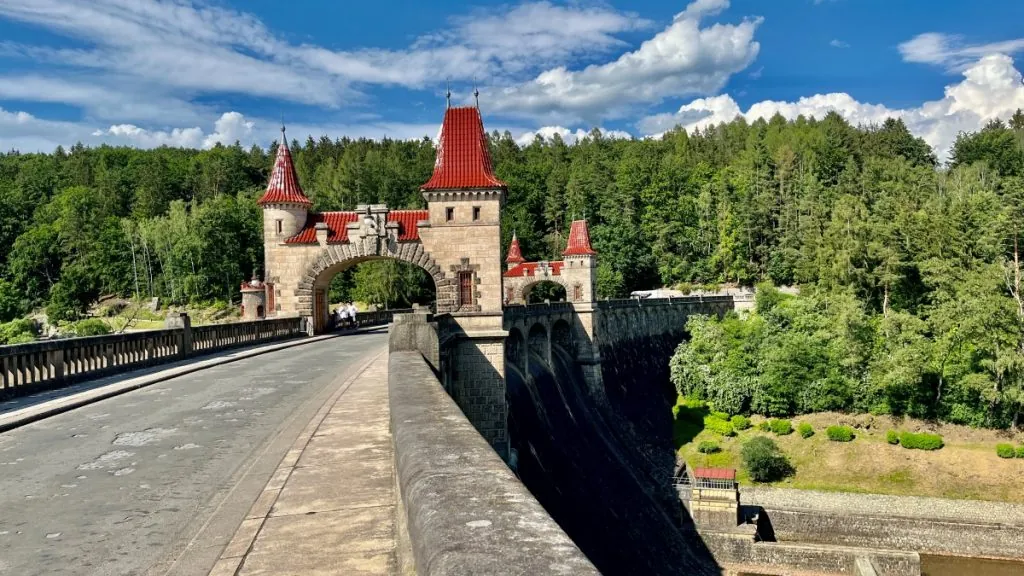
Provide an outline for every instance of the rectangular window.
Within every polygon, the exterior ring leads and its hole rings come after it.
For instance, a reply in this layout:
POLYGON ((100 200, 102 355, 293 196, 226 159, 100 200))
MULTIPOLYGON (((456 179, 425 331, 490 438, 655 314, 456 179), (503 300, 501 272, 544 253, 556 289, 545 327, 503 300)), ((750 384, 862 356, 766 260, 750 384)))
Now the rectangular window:
POLYGON ((476 206, 472 208, 472 220, 477 222, 480 218, 480 211, 481 211, 480 207, 476 206))
POLYGON ((283 224, 282 220, 278 219, 277 221, 276 219, 276 231, 277 235, 281 235, 282 233, 283 228, 283 224))
POLYGON ((459 288, 460 306, 471 306, 473 303, 473 277, 472 272, 459 272, 459 288))
POLYGON ((583 300, 582 291, 582 285, 575 285, 574 288, 573 301, 579 302, 583 300))
POLYGON ((276 311, 276 296, 274 287, 274 283, 265 283, 266 297, 267 306, 266 308, 268 315, 273 315, 276 311))
POLYGON ((454 219, 454 209, 453 207, 450 207, 446 208, 446 221, 451 223, 454 219))

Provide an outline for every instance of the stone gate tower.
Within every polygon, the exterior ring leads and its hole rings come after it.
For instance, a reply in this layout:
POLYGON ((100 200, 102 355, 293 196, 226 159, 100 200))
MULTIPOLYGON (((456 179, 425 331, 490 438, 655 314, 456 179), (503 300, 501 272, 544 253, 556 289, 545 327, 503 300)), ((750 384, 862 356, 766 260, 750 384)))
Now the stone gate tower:
POLYGON ((267 190, 258 202, 264 213, 265 307, 267 317, 300 316, 307 318, 309 333, 325 331, 329 312, 328 289, 332 277, 359 262, 376 259, 397 259, 421 267, 433 278, 436 291, 436 312, 450 314, 446 333, 455 336, 449 344, 451 373, 444 376, 449 392, 480 431, 502 455, 507 454, 504 348, 501 245, 501 212, 507 187, 494 174, 483 122, 477 107, 447 108, 442 125, 433 175, 421 188, 426 210, 394 210, 384 205, 359 205, 354 211, 312 212, 310 199, 303 193, 283 131, 267 190))

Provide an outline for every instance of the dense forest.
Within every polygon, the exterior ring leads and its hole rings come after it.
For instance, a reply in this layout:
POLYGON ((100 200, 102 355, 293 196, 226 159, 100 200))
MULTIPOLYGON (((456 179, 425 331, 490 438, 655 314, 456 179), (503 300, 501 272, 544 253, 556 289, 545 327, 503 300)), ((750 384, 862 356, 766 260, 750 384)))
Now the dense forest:
MULTIPOLYGON (((1018 248, 1024 239, 1024 113, 1018 111, 1008 123, 994 121, 978 132, 960 135, 942 166, 928 145, 895 119, 878 126, 852 126, 835 113, 819 119, 735 121, 690 133, 677 128, 658 140, 608 139, 597 131, 571 146, 557 137, 519 146, 509 133, 490 135, 496 172, 510 187, 505 212, 505 246, 515 229, 528 259, 558 258, 571 219, 586 217, 599 255, 598 288, 601 297, 623 296, 638 288, 718 283, 800 285, 801 298, 776 298, 749 317, 693 323, 694 343, 676 358, 676 385, 739 410, 780 413, 831 408, 903 412, 977 424, 1006 425, 1019 419, 1024 377, 1024 320, 1018 248), (696 371, 693 362, 707 363, 707 371, 696 371)), ((276 148, 220 146, 205 151, 165 148, 150 150, 77 146, 47 154, 7 153, 0 160, 0 323, 44 307, 52 321, 75 320, 101 295, 156 296, 175 303, 237 299, 238 282, 262 271, 261 214, 255 203, 265 185, 276 148)), ((362 202, 384 202, 393 207, 422 207, 418 186, 428 179, 435 159, 432 141, 322 139, 291 143, 298 173, 317 210, 350 209, 362 202)), ((363 268, 336 284, 337 298, 376 298, 398 304, 416 297, 422 277, 393 265, 363 268)))

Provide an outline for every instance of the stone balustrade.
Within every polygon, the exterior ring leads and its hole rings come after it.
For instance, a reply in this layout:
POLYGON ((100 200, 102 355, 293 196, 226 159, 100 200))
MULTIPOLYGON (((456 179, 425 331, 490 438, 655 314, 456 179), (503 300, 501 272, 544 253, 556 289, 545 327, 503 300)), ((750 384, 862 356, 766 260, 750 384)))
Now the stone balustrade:
MULTIPOLYGON (((239 346, 249 345, 307 335, 306 320, 300 317, 283 318, 192 327, 186 315, 171 319, 176 328, 87 337, 61 339, 0 347, 0 399, 61 387, 81 381, 178 360, 239 346)), ((359 326, 377 326, 389 323, 395 313, 405 310, 384 310, 357 313, 359 326)))

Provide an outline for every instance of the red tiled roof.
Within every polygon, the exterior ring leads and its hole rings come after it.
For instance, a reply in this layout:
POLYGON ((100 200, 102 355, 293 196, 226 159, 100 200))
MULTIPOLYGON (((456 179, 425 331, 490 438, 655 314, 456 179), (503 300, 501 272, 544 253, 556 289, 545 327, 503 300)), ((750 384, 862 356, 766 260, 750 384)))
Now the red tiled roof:
POLYGON ((420 188, 425 191, 430 190, 490 188, 505 188, 505 184, 494 175, 486 134, 479 111, 475 106, 474 107, 449 108, 445 115, 438 144, 436 160, 433 174, 429 181, 420 188))
POLYGON ((525 262, 525 260, 522 255, 518 239, 514 232, 509 248, 506 260, 506 263, 510 263, 517 264, 525 262))
MULTIPOLYGON (((518 277, 531 277, 536 275, 537 268, 539 264, 538 262, 528 262, 519 264, 504 273, 503 276, 511 278, 518 277)), ((560 275, 561 270, 564 265, 562 261, 548 262, 551 271, 551 275, 560 275)))
POLYGON ((736 469, 716 468, 695 468, 693 472, 694 478, 729 480, 735 480, 736 474, 736 469))
MULTIPOLYGON (((347 224, 358 221, 360 214, 356 212, 324 212, 322 213, 310 213, 303 228, 299 233, 284 242, 291 244, 313 244, 317 243, 315 225, 321 222, 326 223, 329 229, 327 243, 343 243, 348 242, 348 235, 347 224)), ((398 242, 419 241, 417 223, 422 220, 429 220, 429 214, 427 210, 393 210, 388 212, 387 222, 398 222, 399 226, 398 242)))
POLYGON ((260 205, 275 203, 293 203, 307 206, 311 205, 311 201, 305 195, 300 185, 288 146, 282 129, 282 141, 278 148, 274 167, 265 194, 256 202, 260 205))
POLYGON ((595 255, 596 253, 591 247, 588 227, 586 220, 574 220, 571 225, 567 247, 562 255, 595 255))
POLYGON ((400 226, 399 231, 398 241, 418 241, 419 239, 417 224, 421 221, 429 220, 429 212, 426 210, 393 210, 388 212, 387 222, 398 222, 400 226))

